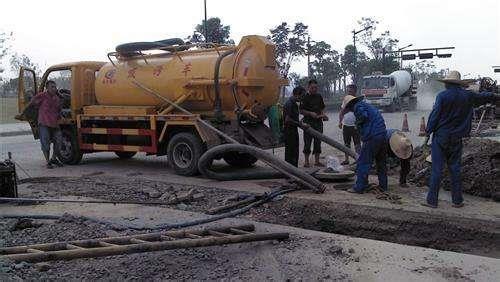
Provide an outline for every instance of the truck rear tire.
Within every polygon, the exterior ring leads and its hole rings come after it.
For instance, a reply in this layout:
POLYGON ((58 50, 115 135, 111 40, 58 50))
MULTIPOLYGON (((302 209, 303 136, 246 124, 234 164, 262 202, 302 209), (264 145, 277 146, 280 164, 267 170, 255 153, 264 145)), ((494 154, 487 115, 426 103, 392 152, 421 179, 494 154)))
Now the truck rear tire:
POLYGON ((229 165, 242 168, 247 168, 252 166, 256 163, 258 159, 251 155, 246 153, 230 152, 225 154, 224 154, 223 158, 229 165))
POLYGON ((176 174, 187 176, 191 176, 195 175, 199 173, 198 168, 198 162, 200 158, 203 153, 203 146, 202 142, 199 137, 192 133, 182 132, 174 135, 170 140, 168 144, 167 153, 168 157, 168 161, 170 165, 174 170, 176 174))
POLYGON ((121 159, 129 159, 135 156, 137 152, 130 152, 118 151, 113 152, 121 159))
POLYGON ((79 164, 84 154, 80 152, 80 151, 76 135, 71 129, 61 129, 62 136, 60 152, 60 161, 65 164, 74 165, 79 164))

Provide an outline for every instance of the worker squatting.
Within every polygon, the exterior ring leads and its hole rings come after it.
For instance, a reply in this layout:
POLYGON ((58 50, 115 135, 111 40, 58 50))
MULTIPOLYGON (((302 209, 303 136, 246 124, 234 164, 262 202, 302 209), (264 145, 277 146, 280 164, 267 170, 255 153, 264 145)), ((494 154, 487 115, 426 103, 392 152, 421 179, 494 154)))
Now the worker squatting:
MULTIPOLYGON (((438 94, 432 111, 428 119, 425 144, 426 147, 432 134, 431 152, 432 160, 432 168, 428 194, 422 205, 433 208, 437 208, 439 189, 445 162, 450 172, 452 185, 452 206, 458 208, 463 206, 461 175, 462 138, 470 134, 473 111, 472 107, 500 100, 500 96, 492 93, 477 93, 463 89, 470 81, 461 79, 459 71, 451 71, 445 78, 439 80, 445 84, 446 89, 438 94)), ((412 156, 413 148, 411 141, 400 131, 393 129, 387 129, 383 117, 377 109, 364 101, 362 96, 356 96, 356 85, 348 85, 347 94, 344 98, 339 116, 339 126, 342 130, 345 145, 349 148, 352 140, 356 151, 359 155, 356 166, 356 181, 354 185, 348 192, 357 193, 363 193, 369 189, 368 176, 374 160, 380 188, 386 192, 388 188, 386 162, 388 157, 397 158, 401 166, 399 182, 402 187, 406 186, 407 176, 410 170, 410 160, 412 156)), ((324 113, 325 105, 321 95, 317 93, 317 81, 313 79, 308 82, 308 91, 299 86, 294 89, 292 95, 285 103, 283 111, 284 116, 285 160, 293 165, 298 166, 299 152, 299 138, 297 124, 299 120, 299 113, 303 115, 302 123, 306 123, 317 131, 323 132, 323 122, 329 120, 324 113)), ((311 153, 311 143, 314 143, 313 152, 316 166, 325 166, 320 162, 321 146, 321 141, 304 132, 304 167, 310 167, 309 157, 311 153)), ((346 155, 342 165, 350 164, 346 155)))

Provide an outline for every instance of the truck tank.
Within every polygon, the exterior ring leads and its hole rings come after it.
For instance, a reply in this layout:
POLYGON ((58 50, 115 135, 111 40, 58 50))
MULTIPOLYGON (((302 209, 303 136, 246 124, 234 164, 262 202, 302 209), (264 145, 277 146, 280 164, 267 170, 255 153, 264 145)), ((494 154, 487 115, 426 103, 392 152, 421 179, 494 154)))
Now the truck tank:
POLYGON ((394 79, 395 83, 395 89, 398 96, 400 96, 407 92, 410 89, 412 81, 410 73, 406 71, 402 70, 398 70, 391 73, 390 76, 394 79))
POLYGON ((182 106, 194 113, 202 113, 213 112, 216 106, 216 96, 214 84, 217 59, 220 59, 219 77, 221 109, 227 115, 233 115, 237 102, 243 110, 251 110, 255 107, 260 108, 265 108, 277 103, 281 86, 286 84, 286 80, 280 78, 274 55, 275 48, 271 41, 261 36, 252 35, 243 37, 237 46, 222 46, 211 48, 200 48, 183 51, 173 51, 142 56, 138 55, 130 57, 118 56, 118 60, 108 63, 101 68, 96 75, 95 90, 96 99, 99 105, 110 106, 159 106, 165 102, 147 93, 132 83, 136 81, 154 90, 162 96, 172 101, 183 101, 182 106))

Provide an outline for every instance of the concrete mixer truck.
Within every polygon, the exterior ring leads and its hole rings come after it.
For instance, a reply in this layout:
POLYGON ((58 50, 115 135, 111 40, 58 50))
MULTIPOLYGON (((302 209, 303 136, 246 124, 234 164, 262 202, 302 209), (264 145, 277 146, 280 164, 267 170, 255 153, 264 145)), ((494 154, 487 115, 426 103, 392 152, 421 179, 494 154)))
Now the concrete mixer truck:
MULTIPOLYGON (((207 123, 239 142, 265 149, 282 146, 276 137, 276 128, 271 128, 265 124, 270 107, 277 103, 281 87, 287 84, 287 80, 280 78, 275 59, 275 47, 267 38, 260 36, 244 36, 238 45, 195 44, 185 43, 179 39, 171 39, 153 42, 136 42, 119 45, 115 51, 108 54, 109 62, 92 62, 88 61, 60 64, 48 68, 39 83, 32 69, 21 68, 19 79, 19 119, 30 121, 35 138, 37 138, 37 128, 36 115, 27 113, 26 108, 34 94, 42 91, 46 81, 55 80, 64 102, 60 124, 63 135, 61 161, 67 164, 79 164, 83 154, 108 151, 123 159, 131 158, 138 152, 159 156, 167 155, 170 166, 180 175, 195 175, 198 171, 197 164, 200 157, 207 149, 225 142, 219 135, 207 127, 207 123), (180 106, 187 111, 181 111, 175 105, 180 106)), ((220 156, 230 165, 243 167, 250 166, 258 160, 254 157, 243 153, 232 152, 220 156)))
POLYGON ((376 74, 368 76, 364 76, 362 81, 361 94, 365 96, 365 100, 369 103, 382 109, 388 112, 393 112, 397 110, 401 110, 405 108, 409 110, 415 110, 417 105, 416 88, 413 86, 411 74, 407 71, 403 70, 397 70, 388 75, 381 75, 376 74))

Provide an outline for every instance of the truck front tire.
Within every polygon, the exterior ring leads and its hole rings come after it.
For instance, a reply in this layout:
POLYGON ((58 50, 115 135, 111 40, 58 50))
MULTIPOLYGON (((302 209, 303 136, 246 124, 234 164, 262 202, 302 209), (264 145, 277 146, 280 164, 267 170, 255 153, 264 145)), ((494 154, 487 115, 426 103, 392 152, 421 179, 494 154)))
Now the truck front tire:
POLYGON ((66 128, 61 130, 62 136, 60 152, 60 156, 59 157, 61 162, 65 164, 74 165, 79 164, 83 156, 83 155, 80 151, 77 140, 76 135, 70 128, 66 128))
POLYGON ((202 142, 198 136, 192 133, 183 132, 176 134, 170 139, 167 150, 168 161, 170 165, 174 170, 176 174, 187 176, 191 176, 195 175, 199 173, 198 168, 198 162, 200 158, 203 153, 203 146, 202 142))

